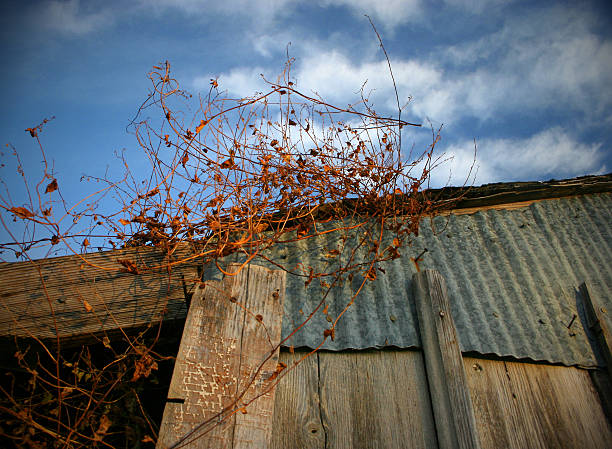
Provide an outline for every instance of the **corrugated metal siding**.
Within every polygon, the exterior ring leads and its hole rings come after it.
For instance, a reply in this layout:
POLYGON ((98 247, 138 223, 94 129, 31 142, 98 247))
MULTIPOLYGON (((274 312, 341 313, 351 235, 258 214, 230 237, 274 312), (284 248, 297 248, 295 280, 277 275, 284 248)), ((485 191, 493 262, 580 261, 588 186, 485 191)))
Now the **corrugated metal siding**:
MULTIPOLYGON (((441 233, 433 233, 430 219, 423 220, 419 237, 415 238, 411 248, 402 250, 403 258, 381 265, 387 271, 375 281, 367 284, 355 303, 338 323, 335 341, 328 340, 323 347, 330 350, 359 349, 390 345, 404 348, 420 346, 412 294, 411 278, 416 268, 409 258, 414 257, 425 247, 429 250, 419 266, 439 270, 446 279, 462 350, 573 365, 594 366, 599 362, 583 329, 583 316, 576 288, 586 280, 593 294, 607 309, 612 310, 612 303, 609 293, 612 283, 612 193, 576 197, 541 201, 521 209, 480 211, 471 215, 454 215, 433 219, 434 229, 446 229, 441 233), (575 313, 579 315, 571 329, 566 328, 575 313)), ((321 292, 314 281, 306 291, 303 280, 288 275, 283 335, 287 336, 321 300, 321 292)), ((293 247, 276 249, 266 256, 292 267, 300 262, 307 266, 321 267, 328 262, 325 249, 336 245, 333 233, 319 239, 303 241, 293 247)), ((285 346, 316 347, 322 341, 323 330, 330 326, 322 313, 317 313, 311 322, 287 342, 285 346)), ((350 288, 335 288, 328 299, 330 315, 336 317, 350 298, 350 288)))

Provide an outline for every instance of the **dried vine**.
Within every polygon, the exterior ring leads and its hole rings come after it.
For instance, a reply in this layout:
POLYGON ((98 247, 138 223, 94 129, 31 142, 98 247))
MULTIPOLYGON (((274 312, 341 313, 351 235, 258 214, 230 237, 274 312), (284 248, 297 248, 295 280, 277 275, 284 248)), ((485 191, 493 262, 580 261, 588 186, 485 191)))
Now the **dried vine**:
MULTIPOLYGON (((97 250, 148 246, 160 249, 167 256, 157 265, 146 265, 130 259, 118 259, 114 270, 139 275, 162 270, 169 277, 182 264, 213 266, 229 277, 228 264, 240 259, 242 267, 251 262, 264 262, 301 279, 307 287, 317 283, 322 292, 320 303, 281 344, 290 345, 290 338, 311 322, 315 313, 328 312, 324 302, 330 291, 347 280, 356 287, 342 309, 321 332, 321 343, 334 338, 338 321, 355 302, 364 285, 381 275, 380 262, 396 259, 418 231, 421 218, 435 212, 436 205, 423 191, 437 162, 432 155, 440 135, 434 131, 431 145, 415 158, 405 154, 401 145, 402 128, 420 125, 376 114, 363 95, 357 103, 342 108, 329 104, 315 94, 303 93, 291 75, 291 59, 277 80, 267 82, 267 91, 249 98, 231 99, 213 78, 207 95, 195 98, 179 88, 167 62, 154 67, 148 75, 152 90, 129 126, 152 170, 145 179, 138 179, 125 162, 126 174, 120 181, 98 178, 106 187, 69 208, 60 193, 61 182, 47 164, 40 135, 46 122, 27 130, 40 147, 44 162, 42 179, 32 187, 20 167, 28 198, 20 204, 13 201, 8 185, 0 195, 0 221, 12 241, 0 244, 0 248, 23 260, 32 260, 31 254, 48 254, 58 247, 90 264, 85 254, 97 250), (338 244, 325 250, 330 262, 324 268, 300 264, 292 267, 274 258, 274 249, 331 234, 338 244), (114 210, 101 205, 104 198, 119 200, 114 210), (143 118, 153 110, 160 114, 151 119, 143 118), (189 252, 177 251, 188 246, 189 252)), ((0 433, 18 447, 113 447, 123 441, 135 447, 156 441, 156 428, 140 401, 148 378, 168 356, 163 356, 156 347, 162 324, 157 323, 135 335, 124 332, 118 340, 104 336, 97 347, 83 346, 77 351, 65 349, 58 333, 53 345, 32 335, 30 352, 20 340, 14 355, 20 372, 28 377, 28 383, 20 382, 12 370, 0 385, 0 411, 6 418, 0 433), (117 407, 128 407, 139 420, 144 433, 129 436, 127 426, 121 431, 117 407)), ((243 391, 216 416, 226 418, 245 406, 239 403, 243 391)), ((277 383, 288 370, 280 369, 277 383)), ((46 295, 52 313, 53 299, 46 295)), ((20 168, 19 154, 12 150, 20 168)))

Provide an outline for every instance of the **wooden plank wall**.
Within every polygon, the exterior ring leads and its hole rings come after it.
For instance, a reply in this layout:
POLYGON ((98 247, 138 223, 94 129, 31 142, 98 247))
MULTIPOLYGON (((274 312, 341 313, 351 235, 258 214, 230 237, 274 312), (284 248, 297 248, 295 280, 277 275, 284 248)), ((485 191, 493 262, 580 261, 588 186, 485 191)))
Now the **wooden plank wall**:
MULTIPOLYGON (((184 318, 186 313, 185 298, 185 288, 191 290, 197 277, 197 268, 190 264, 175 267, 170 273, 164 269, 156 269, 136 275, 128 272, 117 260, 128 260, 141 268, 164 265, 165 257, 161 250, 155 248, 141 247, 76 256, 59 257, 40 261, 0 264, 0 336, 13 336, 45 338, 83 336, 92 333, 146 325, 161 319, 162 315, 165 319, 184 318)), ((174 253, 174 259, 185 256, 189 251, 183 247, 174 253)))
MULTIPOLYGON (((334 449, 347 448, 438 448, 422 353, 418 351, 396 350, 370 350, 338 353, 321 352, 306 359, 283 379, 277 389, 274 416, 274 431, 271 449, 296 448, 334 449)), ((570 367, 463 357, 482 449, 517 448, 608 448, 612 439, 612 432, 587 370, 570 367)), ((281 360, 290 367, 306 353, 281 352, 281 360)))
MULTIPOLYGON (((274 380, 277 375, 278 345, 280 341, 285 285, 285 272, 247 264, 237 275, 225 277, 222 282, 207 282, 195 292, 188 315, 168 394, 169 401, 166 405, 156 447, 162 449, 178 447, 228 449, 267 447, 272 431, 272 413, 274 405, 274 380)), ((239 267, 230 265, 230 271, 238 271, 239 267)))
POLYGON ((555 448, 580 449, 584 448, 603 449, 612 447, 612 431, 603 411, 598 395, 592 384, 587 370, 570 367, 469 358, 464 358, 465 365, 477 423, 483 448, 555 448))
MULTIPOLYGON (((421 353, 417 351, 401 351, 373 350, 341 353, 320 352, 307 358, 283 379, 277 388, 274 416, 274 432, 271 447, 275 449, 296 448, 326 449, 331 448, 437 448, 437 443, 421 353)), ((302 358, 305 352, 281 352, 281 360, 290 368, 294 362, 302 358)))

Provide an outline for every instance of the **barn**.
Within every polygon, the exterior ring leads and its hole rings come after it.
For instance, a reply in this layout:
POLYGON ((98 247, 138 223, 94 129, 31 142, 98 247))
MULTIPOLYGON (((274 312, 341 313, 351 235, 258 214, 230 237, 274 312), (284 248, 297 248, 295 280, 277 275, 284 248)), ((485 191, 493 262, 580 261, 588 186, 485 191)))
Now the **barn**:
MULTIPOLYGON (((4 339, 51 341, 60 338, 76 345, 104 337, 110 340, 163 320, 168 323, 161 335, 180 341, 172 380, 164 386, 165 410, 156 447, 256 447, 287 448, 502 448, 608 448, 612 439, 611 410, 612 282, 612 174, 557 181, 495 184, 469 189, 452 209, 422 220, 419 232, 402 258, 382 263, 376 280, 367 283, 353 306, 335 324, 333 339, 323 333, 344 308, 350 285, 331 288, 322 314, 317 287, 307 289, 303 280, 278 271, 278 265, 291 266, 301 263, 315 267, 329 262, 323 253, 335 244, 333 233, 268 251, 248 264, 242 276, 224 277, 217 269, 199 267, 196 262, 178 267, 170 277, 149 272, 140 276, 103 269, 129 257, 150 265, 164 257, 156 249, 138 248, 50 259, 36 263, 0 264, 1 315, 0 334, 4 339), (261 393, 239 399, 250 407, 229 407, 218 424, 206 419, 205 412, 223 404, 223 375, 249 380, 261 393), (209 300, 221 291, 231 291, 230 300, 261 301, 228 315, 209 300), (264 335, 251 325, 252 321, 266 324, 264 335), (242 318, 243 327, 221 331, 242 318), (309 325, 293 332, 312 313, 309 325), (188 282, 200 278, 205 284, 188 282), (219 402, 207 402, 213 395, 219 402)), ((226 263, 244 263, 237 254, 226 263)), ((456 195, 447 188, 440 197, 456 195)))

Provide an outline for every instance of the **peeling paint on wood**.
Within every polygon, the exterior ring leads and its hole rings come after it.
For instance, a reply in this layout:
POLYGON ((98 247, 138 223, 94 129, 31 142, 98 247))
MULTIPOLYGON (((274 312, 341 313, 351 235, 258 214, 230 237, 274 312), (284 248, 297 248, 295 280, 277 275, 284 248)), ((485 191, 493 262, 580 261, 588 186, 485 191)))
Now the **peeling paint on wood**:
MULTIPOLYGON (((266 448, 270 439, 274 398, 274 374, 277 367, 285 284, 285 273, 256 266, 246 266, 237 275, 225 277, 222 282, 206 282, 203 288, 198 288, 193 296, 173 374, 157 446, 159 448, 168 448, 177 446, 195 448, 266 448)), ((230 265, 230 271, 239 267, 230 265)))

